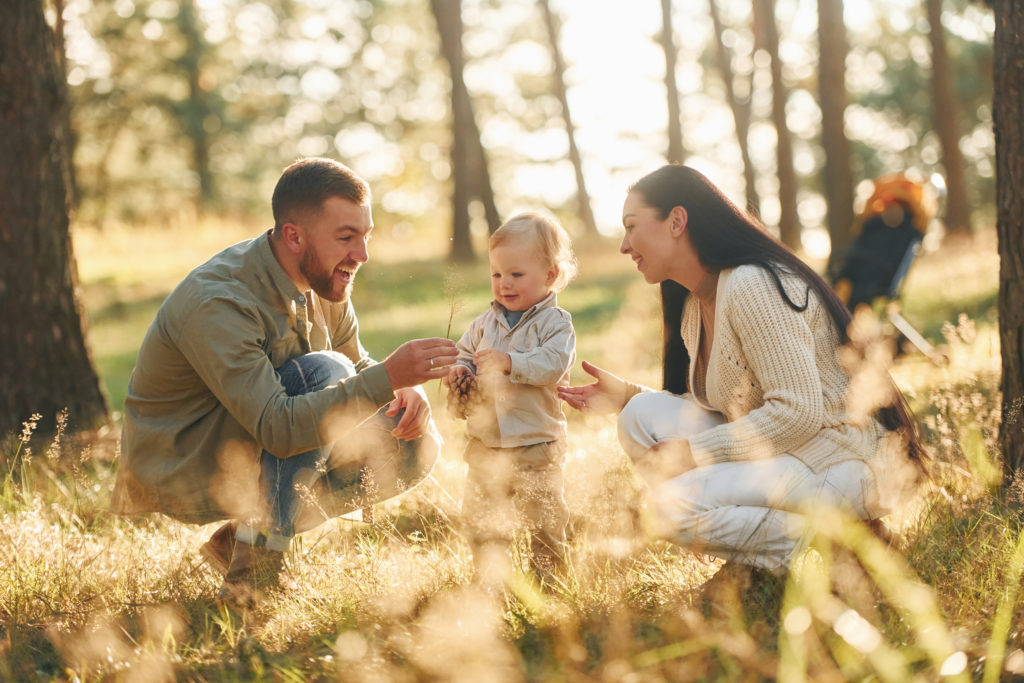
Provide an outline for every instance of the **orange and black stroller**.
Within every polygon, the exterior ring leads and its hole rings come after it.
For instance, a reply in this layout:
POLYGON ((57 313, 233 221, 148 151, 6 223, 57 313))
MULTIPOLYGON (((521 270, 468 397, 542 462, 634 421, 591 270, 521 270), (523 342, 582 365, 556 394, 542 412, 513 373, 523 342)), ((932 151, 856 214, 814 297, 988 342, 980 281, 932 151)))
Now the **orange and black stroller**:
POLYGON ((880 299, 886 302, 886 316, 897 330, 928 357, 933 359, 937 357, 931 344, 899 314, 898 300, 907 274, 925 236, 932 213, 925 200, 923 185, 900 174, 881 177, 874 184, 874 190, 853 228, 854 242, 833 282, 834 289, 851 311, 862 305, 872 306, 880 299))

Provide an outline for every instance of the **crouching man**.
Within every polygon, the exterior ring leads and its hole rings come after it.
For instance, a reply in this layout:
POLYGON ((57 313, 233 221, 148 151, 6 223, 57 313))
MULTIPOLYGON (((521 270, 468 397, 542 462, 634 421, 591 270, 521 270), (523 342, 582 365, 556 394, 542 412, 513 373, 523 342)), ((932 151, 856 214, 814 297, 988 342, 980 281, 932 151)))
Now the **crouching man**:
POLYGON ((361 346, 350 294, 356 271, 368 259, 367 244, 373 226, 368 185, 345 166, 330 159, 308 158, 286 168, 272 193, 273 230, 227 248, 190 273, 163 302, 143 341, 127 392, 119 469, 113 497, 113 511, 124 514, 158 512, 198 525, 227 519, 200 551, 225 576, 218 597, 233 604, 248 604, 263 589, 276 584, 291 537, 330 518, 397 495, 424 479, 434 464, 440 445, 420 383, 443 377, 458 355, 453 342, 440 338, 409 340, 379 364, 361 346))

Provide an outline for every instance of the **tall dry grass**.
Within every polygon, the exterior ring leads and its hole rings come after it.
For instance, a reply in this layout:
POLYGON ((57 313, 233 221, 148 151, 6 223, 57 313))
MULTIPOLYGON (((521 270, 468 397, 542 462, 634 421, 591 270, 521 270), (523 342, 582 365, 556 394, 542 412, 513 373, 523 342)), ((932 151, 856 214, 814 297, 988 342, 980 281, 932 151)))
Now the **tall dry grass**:
MULTIPOLYGON (((255 680, 676 681, 699 680, 996 680, 1024 674, 1024 610, 1019 593, 1024 550, 1019 490, 998 491, 998 350, 989 321, 964 318, 948 322, 942 349, 952 362, 939 368, 912 354, 897 359, 892 372, 913 400, 934 458, 934 478, 916 504, 890 519, 897 539, 887 547, 858 522, 826 509, 813 513, 809 543, 784 583, 750 580, 715 560, 651 538, 644 491, 618 446, 612 419, 571 416, 566 493, 572 513, 572 554, 564 580, 542 591, 526 572, 525 547, 515 550, 520 571, 506 591, 484 591, 471 582, 472 563, 459 531, 458 505, 465 468, 459 457, 464 428, 435 409, 447 446, 430 479, 408 494, 376 506, 373 524, 337 519, 299 538, 289 557, 288 586, 246 613, 219 608, 214 599, 221 579, 199 559, 197 549, 215 527, 194 527, 160 517, 128 519, 111 516, 107 508, 118 456, 115 432, 37 437, 31 424, 4 441, 0 461, 0 680, 255 680)), ((632 285, 603 293, 623 300, 608 324, 602 307, 581 340, 581 355, 650 384, 657 384, 657 308, 651 287, 632 285)), ((579 287, 580 308, 601 290, 584 270, 579 287)), ((450 305, 439 286, 436 302, 442 327, 450 305)), ((914 271, 931 276, 926 257, 914 271)))

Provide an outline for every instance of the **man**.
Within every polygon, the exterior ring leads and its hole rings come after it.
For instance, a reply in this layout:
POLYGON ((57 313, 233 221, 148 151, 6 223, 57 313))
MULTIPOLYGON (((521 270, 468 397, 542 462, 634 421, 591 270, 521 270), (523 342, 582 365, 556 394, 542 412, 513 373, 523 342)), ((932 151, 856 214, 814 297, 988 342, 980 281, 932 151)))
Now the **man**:
POLYGON ((309 157, 286 168, 272 193, 274 228, 259 237, 229 247, 189 274, 165 300, 143 341, 125 402, 121 460, 113 497, 113 510, 127 515, 157 511, 193 524, 229 519, 200 550, 225 575, 219 598, 245 605, 263 588, 275 584, 292 536, 327 519, 395 495, 424 479, 435 462, 440 445, 420 383, 443 377, 458 355, 454 343, 444 338, 407 341, 379 364, 370 359, 359 340, 357 320, 349 299, 355 274, 368 257, 366 247, 373 226, 368 185, 345 166, 328 159, 309 157))

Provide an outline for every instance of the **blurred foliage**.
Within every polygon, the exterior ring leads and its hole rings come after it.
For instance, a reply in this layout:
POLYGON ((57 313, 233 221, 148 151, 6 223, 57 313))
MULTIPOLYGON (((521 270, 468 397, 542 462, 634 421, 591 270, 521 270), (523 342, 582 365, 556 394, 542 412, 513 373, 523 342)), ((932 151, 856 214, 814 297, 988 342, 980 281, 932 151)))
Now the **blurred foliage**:
MULTIPOLYGON (((911 16, 914 23, 909 27, 895 26, 886 13, 884 0, 874 0, 877 29, 853 43, 855 69, 870 72, 851 80, 860 87, 851 88, 851 101, 858 110, 855 120, 864 122, 850 131, 865 178, 874 178, 900 167, 925 179, 933 172, 941 172, 941 149, 933 127, 933 115, 928 28, 923 9, 911 16)), ((992 137, 992 53, 991 36, 980 29, 991 14, 986 10, 959 0, 946 3, 945 37, 954 72, 953 79, 960 108, 961 144, 973 206, 992 205, 994 201, 994 141, 992 137)))
MULTIPOLYGON (((65 11, 69 82, 73 100, 80 221, 102 224, 109 221, 162 224, 202 214, 265 216, 266 199, 282 167, 301 156, 330 155, 348 162, 373 184, 379 219, 399 234, 445 224, 449 177, 448 80, 428 2, 408 0, 188 0, 69 0, 65 11)), ((463 0, 466 77, 488 155, 499 210, 505 215, 523 203, 541 203, 575 227, 572 175, 538 9, 532 1, 463 0)), ((931 129, 930 63, 923 8, 902 0, 872 0, 863 8, 872 19, 849 27, 847 128, 855 151, 855 173, 861 180, 904 169, 926 178, 941 169, 939 144, 931 129)), ((946 2, 946 35, 954 65, 969 183, 977 204, 993 201, 991 110, 991 11, 976 3, 946 2)), ((817 182, 825 159, 818 145, 820 118, 816 108, 815 36, 804 7, 781 1, 777 9, 799 180, 803 225, 819 225, 824 212, 817 182)), ((739 170, 734 138, 700 134, 704 120, 724 114, 724 97, 711 54, 710 21, 703 6, 675 3, 684 132, 696 157, 739 170)), ((770 193, 775 183, 770 117, 770 76, 764 55, 754 54, 748 3, 722 3, 736 71, 750 95, 754 116, 751 144, 762 192, 770 193)), ((665 136, 625 128, 603 140, 583 123, 578 126, 587 171, 609 178, 638 175, 663 153, 665 136)), ((653 89, 662 87, 644 61, 659 57, 654 52, 622 56, 622 64, 653 89)), ((569 0, 559 6, 568 34, 589 10, 583 4, 569 0)), ((594 85, 580 80, 582 54, 567 49, 569 88, 594 85)), ((603 111, 582 111, 579 117, 606 117, 603 111)))

